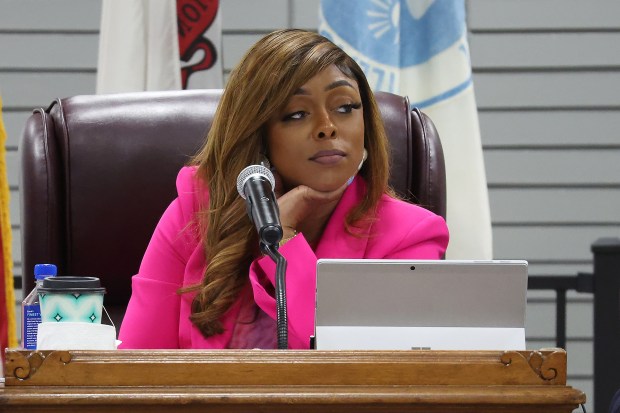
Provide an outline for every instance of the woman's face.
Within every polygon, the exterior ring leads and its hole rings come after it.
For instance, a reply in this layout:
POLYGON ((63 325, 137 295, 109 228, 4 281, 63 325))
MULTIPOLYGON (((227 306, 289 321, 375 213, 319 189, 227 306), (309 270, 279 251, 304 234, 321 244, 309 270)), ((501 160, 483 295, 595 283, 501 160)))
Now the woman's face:
POLYGON ((294 93, 281 112, 273 116, 267 124, 267 138, 269 159, 281 178, 285 191, 302 184, 319 191, 331 191, 337 189, 356 173, 363 155, 364 143, 364 123, 362 103, 358 85, 356 81, 344 75, 336 66, 332 65, 316 75, 294 93))

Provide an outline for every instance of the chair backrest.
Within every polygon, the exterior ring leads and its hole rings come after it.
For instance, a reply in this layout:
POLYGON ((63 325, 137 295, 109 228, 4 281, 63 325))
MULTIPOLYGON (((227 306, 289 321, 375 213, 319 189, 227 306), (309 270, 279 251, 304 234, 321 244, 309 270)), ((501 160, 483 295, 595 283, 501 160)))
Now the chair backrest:
MULTIPOLYGON (((100 277, 107 290, 105 305, 116 324, 120 322, 131 293, 131 276, 136 273, 151 235, 162 213, 176 195, 175 180, 178 171, 199 148, 210 125, 221 94, 219 90, 144 92, 126 94, 78 96, 56 100, 46 109, 36 109, 27 121, 21 143, 21 203, 23 284, 26 291, 33 287, 32 268, 37 263, 55 263, 60 275, 86 275, 100 277)), ((410 110, 408 99, 393 94, 376 93, 392 148, 391 185, 401 197, 421 205, 445 217, 446 200, 444 158, 438 135, 431 121, 418 110, 410 110)))

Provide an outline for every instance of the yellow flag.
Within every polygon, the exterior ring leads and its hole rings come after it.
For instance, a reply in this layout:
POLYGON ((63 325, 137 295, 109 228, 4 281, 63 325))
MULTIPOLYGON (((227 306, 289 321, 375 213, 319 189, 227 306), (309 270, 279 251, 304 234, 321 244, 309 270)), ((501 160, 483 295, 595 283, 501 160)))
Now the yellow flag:
POLYGON ((5 146, 7 137, 2 118, 2 100, 0 95, 0 259, 0 350, 4 358, 4 349, 7 347, 17 347, 17 341, 15 335, 15 302, 13 278, 13 271, 11 233, 11 226, 9 212, 9 188, 7 176, 6 159, 6 151, 5 146))

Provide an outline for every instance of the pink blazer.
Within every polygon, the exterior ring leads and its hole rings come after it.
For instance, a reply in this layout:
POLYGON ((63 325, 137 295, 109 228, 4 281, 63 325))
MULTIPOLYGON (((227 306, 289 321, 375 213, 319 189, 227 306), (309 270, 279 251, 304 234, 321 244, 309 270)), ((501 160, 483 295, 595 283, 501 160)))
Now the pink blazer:
MULTIPOLYGON (((208 191, 195 178, 195 168, 185 166, 177 177, 178 198, 174 200, 165 212, 156 228, 142 261, 138 274, 132 278, 132 295, 120 331, 121 348, 197 348, 210 349, 234 347, 233 333, 248 303, 255 304, 272 319, 276 318, 275 300, 265 288, 273 292, 275 265, 269 257, 259 257, 252 263, 249 274, 251 288, 246 289, 221 319, 226 332, 206 339, 189 319, 194 293, 179 294, 178 289, 185 286, 197 284, 201 281, 206 264, 202 246, 194 218, 200 203, 208 202, 208 191)), ((366 190, 364 179, 357 177, 347 189, 333 213, 315 250, 304 239, 303 234, 299 234, 280 248, 288 263, 286 283, 289 330, 289 347, 295 349, 308 349, 310 335, 314 334, 314 314, 316 262, 319 258, 415 259, 440 259, 448 245, 448 230, 444 220, 426 209, 384 195, 380 201, 375 221, 363 227, 361 237, 352 236, 345 231, 343 223, 347 212, 362 200, 366 190)))

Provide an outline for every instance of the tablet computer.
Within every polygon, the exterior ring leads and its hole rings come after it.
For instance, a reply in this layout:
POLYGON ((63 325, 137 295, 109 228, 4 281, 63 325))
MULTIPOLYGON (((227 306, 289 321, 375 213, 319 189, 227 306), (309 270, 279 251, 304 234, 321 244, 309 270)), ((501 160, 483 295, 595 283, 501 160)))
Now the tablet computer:
POLYGON ((317 263, 317 271, 314 348, 328 350, 376 349, 381 350, 414 349, 453 350, 525 350, 525 322, 528 264, 522 260, 465 261, 461 260, 378 260, 356 259, 320 259, 317 263))

